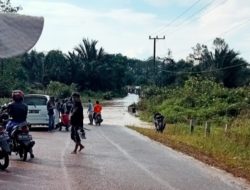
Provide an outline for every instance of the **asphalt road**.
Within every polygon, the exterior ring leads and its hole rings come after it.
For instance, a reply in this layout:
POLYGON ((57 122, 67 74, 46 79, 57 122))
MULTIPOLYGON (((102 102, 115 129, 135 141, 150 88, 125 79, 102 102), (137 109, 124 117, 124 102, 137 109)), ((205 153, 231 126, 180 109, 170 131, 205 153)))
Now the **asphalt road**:
POLYGON ((87 132, 87 139, 82 141, 85 146, 84 150, 76 155, 71 154, 74 145, 70 138, 69 132, 58 132, 48 133, 44 131, 33 131, 32 134, 36 142, 34 149, 35 159, 26 162, 20 161, 17 156, 12 155, 10 166, 6 172, 0 172, 0 190, 34 190, 38 189, 51 190, 83 190, 87 189, 96 190, 193 190, 227 190, 250 189, 250 186, 241 179, 235 178, 225 172, 211 167, 185 155, 150 140, 129 129, 128 129, 113 121, 119 120, 121 124, 121 118, 124 112, 124 108, 119 106, 105 108, 104 120, 104 126, 99 127, 85 126, 91 130, 87 132))

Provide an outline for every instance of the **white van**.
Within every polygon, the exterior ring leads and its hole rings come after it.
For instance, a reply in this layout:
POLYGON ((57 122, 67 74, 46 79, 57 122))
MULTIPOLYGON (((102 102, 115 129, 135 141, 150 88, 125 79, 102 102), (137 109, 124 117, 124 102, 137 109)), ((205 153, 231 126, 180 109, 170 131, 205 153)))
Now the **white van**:
MULTIPOLYGON (((50 98, 48 95, 38 94, 29 94, 24 96, 24 103, 28 105, 28 109, 27 122, 29 122, 32 126, 33 127, 37 126, 42 125, 48 126, 49 119, 47 109, 47 102, 48 102, 50 98)), ((59 115, 57 111, 55 109, 55 126, 59 121, 59 115)))

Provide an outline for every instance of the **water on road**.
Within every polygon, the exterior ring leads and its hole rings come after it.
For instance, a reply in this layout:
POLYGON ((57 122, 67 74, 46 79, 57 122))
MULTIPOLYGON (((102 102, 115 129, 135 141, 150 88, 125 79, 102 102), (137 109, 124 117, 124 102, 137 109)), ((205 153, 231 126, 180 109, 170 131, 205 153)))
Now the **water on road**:
POLYGON ((51 133, 34 131, 32 134, 36 142, 34 150, 36 158, 25 162, 19 161, 19 158, 13 155, 11 158, 11 164, 7 172, 0 172, 0 189, 5 190, 60 190, 147 190, 233 190, 250 189, 250 186, 243 180, 233 177, 225 172, 211 167, 181 153, 175 151, 151 140, 123 126, 128 123, 131 117, 125 118, 127 106, 135 96, 131 96, 121 100, 117 100, 105 107, 103 115, 104 121, 102 126, 85 126, 91 130, 87 132, 87 139, 83 141, 85 148, 82 152, 75 155, 69 153, 73 150, 74 143, 70 140, 70 134, 64 131, 51 133))

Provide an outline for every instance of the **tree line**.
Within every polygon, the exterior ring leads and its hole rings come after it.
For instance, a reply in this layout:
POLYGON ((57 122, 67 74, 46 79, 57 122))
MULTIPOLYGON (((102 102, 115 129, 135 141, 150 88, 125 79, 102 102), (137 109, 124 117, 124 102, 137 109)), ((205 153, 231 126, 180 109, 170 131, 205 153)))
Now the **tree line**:
POLYGON ((47 53, 39 52, 33 50, 19 57, 3 60, 2 61, 0 81, 0 96, 8 96, 11 90, 15 88, 23 89, 28 92, 31 89, 45 89, 51 81, 56 81, 68 85, 75 84, 79 91, 89 90, 96 91, 119 91, 127 85, 154 85, 162 87, 169 86, 181 86, 191 76, 198 76, 212 79, 226 87, 231 88, 248 85, 250 81, 248 63, 234 50, 229 48, 228 44, 222 39, 218 38, 214 40, 214 44, 213 51, 209 50, 206 45, 197 44, 193 49, 191 54, 184 60, 175 61, 172 57, 171 51, 166 58, 157 58, 155 66, 151 57, 147 60, 132 59, 120 54, 110 54, 105 52, 103 48, 97 49, 97 40, 90 40, 84 38, 80 44, 74 48, 74 50, 66 54, 59 50, 52 50, 47 53))

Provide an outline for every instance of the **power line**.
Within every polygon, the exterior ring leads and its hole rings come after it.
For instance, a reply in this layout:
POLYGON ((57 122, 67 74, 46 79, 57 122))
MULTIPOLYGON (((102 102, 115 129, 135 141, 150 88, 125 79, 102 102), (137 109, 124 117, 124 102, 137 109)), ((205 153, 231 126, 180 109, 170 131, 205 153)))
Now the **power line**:
POLYGON ((215 6, 206 12, 202 15, 201 16, 205 15, 209 15, 210 13, 214 11, 219 7, 225 4, 228 0, 225 0, 220 2, 216 4, 218 5, 215 4, 215 6))
MULTIPOLYGON (((191 22, 193 20, 197 18, 193 17, 196 16, 196 15, 204 10, 212 4, 215 0, 213 0, 211 1, 204 6, 193 14, 188 17, 182 21, 178 26, 177 24, 176 30, 174 32, 170 33, 170 35, 174 34, 177 30, 179 30, 180 27, 191 22), (191 20, 189 20, 190 18, 191 20), (192 18, 194 19, 191 19, 192 18)), ((167 31, 165 30, 161 32, 158 34, 162 34, 167 31)))
MULTIPOLYGON (((200 12, 202 12, 204 9, 206 12, 206 8, 210 6, 209 5, 213 4, 213 1, 210 2, 197 11, 196 13, 190 16, 181 23, 178 25, 176 30, 170 34, 169 33, 170 37, 172 35, 181 28, 181 26, 188 24, 192 21, 196 19, 196 17, 195 17, 194 16, 200 12), (189 20, 191 17, 192 19, 190 20, 189 20), (193 19, 192 16, 193 17, 194 17, 193 19)), ((215 10, 219 7, 225 4, 228 0, 226 0, 219 2, 219 3, 209 10, 202 15, 206 15, 205 14, 207 15, 214 11, 215 10)), ((162 33, 161 31, 160 35, 162 33)))
MULTIPOLYGON (((227 30, 223 32, 216 36, 219 37, 223 35, 227 34, 234 30, 238 29, 243 26, 249 22, 250 22, 250 18, 248 18, 246 19, 230 28, 227 30)), ((205 45, 210 42, 214 40, 215 40, 216 37, 212 38, 208 40, 201 42, 200 43, 200 44, 204 44, 205 45)), ((176 54, 184 52, 184 48, 183 50, 177 52, 173 52, 176 54)), ((240 52, 241 54, 247 51, 242 51, 244 52, 240 52)))
POLYGON ((171 21, 157 30, 156 32, 153 32, 153 34, 158 33, 163 30, 165 29, 163 28, 166 28, 170 26, 174 23, 180 18, 186 14, 187 13, 201 1, 203 0, 198 0, 196 1, 189 7, 185 10, 179 15, 176 17, 171 21))
POLYGON ((225 70, 235 68, 241 66, 243 66, 250 65, 250 64, 242 63, 243 64, 234 65, 221 68, 212 70, 199 71, 195 72, 185 72, 179 71, 181 72, 176 72, 168 70, 160 70, 162 71, 173 74, 194 74, 207 73, 216 72, 225 70))
MULTIPOLYGON (((250 23, 250 18, 248 18, 243 21, 235 25, 224 32, 223 32, 218 36, 221 36, 231 32, 232 31, 238 29, 242 26, 248 23, 249 21, 250 23)), ((204 42, 202 43, 207 43, 213 41, 211 40, 215 40, 213 39, 215 38, 211 39, 204 42)))
MULTIPOLYGON (((246 50, 244 51, 240 51, 234 52, 238 54, 236 55, 240 57, 241 55, 241 54, 248 53, 250 51, 246 50)), ((223 58, 225 58, 230 56, 232 55, 227 55, 223 56, 223 58)), ((209 49, 208 52, 210 52, 209 49)), ((202 53, 203 53, 203 52, 202 51, 202 53)), ((241 58, 242 58, 243 57, 241 57, 241 58)))

